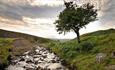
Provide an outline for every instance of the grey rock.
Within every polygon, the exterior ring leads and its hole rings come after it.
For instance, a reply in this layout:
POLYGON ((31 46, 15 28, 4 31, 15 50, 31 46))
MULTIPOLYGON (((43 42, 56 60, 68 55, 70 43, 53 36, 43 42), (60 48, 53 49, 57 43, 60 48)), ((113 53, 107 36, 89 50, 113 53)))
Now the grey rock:
POLYGON ((9 66, 7 66, 9 67, 5 69, 8 70, 27 70, 22 67, 19 67, 15 65, 16 66, 11 65, 9 66))
POLYGON ((62 64, 58 63, 53 63, 51 64, 47 67, 47 68, 51 70, 67 70, 62 64))
POLYGON ((115 52, 112 52, 111 54, 112 58, 115 58, 115 52))
POLYGON ((107 55, 104 53, 98 53, 96 56, 96 61, 99 63, 103 62, 106 58, 107 55))

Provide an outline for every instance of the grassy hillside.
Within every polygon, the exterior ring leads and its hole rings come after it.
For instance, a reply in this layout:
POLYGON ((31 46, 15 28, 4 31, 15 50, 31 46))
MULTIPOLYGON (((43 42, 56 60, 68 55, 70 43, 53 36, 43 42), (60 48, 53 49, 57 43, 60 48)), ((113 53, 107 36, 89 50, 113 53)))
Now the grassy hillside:
POLYGON ((3 38, 23 38, 28 40, 33 43, 38 42, 38 43, 42 43, 49 42, 50 39, 43 38, 31 35, 22 33, 14 32, 0 29, 0 37, 3 38))
POLYGON ((59 56, 65 60, 68 66, 71 67, 71 70, 115 70, 115 29, 110 29, 108 30, 103 30, 90 33, 82 35, 81 38, 81 42, 82 43, 78 44, 76 39, 75 39, 65 42, 56 41, 48 39, 38 37, 30 35, 19 33, 9 31, 1 30, 0 31, 0 65, 3 64, 7 64, 8 62, 8 56, 12 54, 11 53, 15 54, 19 54, 23 53, 22 51, 30 50, 28 48, 32 49, 31 48, 33 43, 36 44, 43 46, 47 48, 49 48, 59 56), (102 53, 107 56, 103 56, 103 57, 100 62, 98 61, 97 60, 96 56, 101 53, 102 53), (13 50, 8 50, 11 49, 13 50))
POLYGON ((8 64, 8 59, 9 55, 15 56, 13 55, 19 55, 26 51, 31 49, 34 45, 34 44, 45 45, 44 43, 47 43, 51 40, 47 39, 38 37, 26 34, 16 32, 8 31, 0 29, 0 69, 3 68, 4 64, 6 67, 7 62, 8 64))
POLYGON ((62 58, 66 60, 72 67, 73 65, 73 69, 71 70, 115 70, 115 29, 110 29, 108 30, 96 31, 96 32, 85 34, 81 36, 81 42, 82 43, 78 44, 76 39, 66 42, 63 42, 65 43, 54 41, 56 42, 52 42, 48 44, 51 49, 62 58), (95 57, 102 53, 103 54, 101 60, 100 58, 100 62, 98 61, 99 59, 98 59, 95 57))
POLYGON ((12 38, 0 38, 0 64, 7 64, 8 63, 7 59, 9 55, 9 49, 11 49, 13 47, 12 42, 14 39, 12 38))

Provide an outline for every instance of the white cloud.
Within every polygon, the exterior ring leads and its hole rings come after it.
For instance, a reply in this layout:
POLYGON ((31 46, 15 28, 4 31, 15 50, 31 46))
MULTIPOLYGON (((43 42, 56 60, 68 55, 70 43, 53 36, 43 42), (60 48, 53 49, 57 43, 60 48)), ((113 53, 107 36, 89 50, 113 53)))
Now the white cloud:
POLYGON ((36 0, 32 2, 31 5, 36 6, 45 6, 43 5, 52 6, 58 6, 63 5, 63 0, 36 0))
POLYGON ((32 18, 26 17, 22 17, 23 21, 27 23, 34 24, 52 24, 55 20, 57 18, 32 18))

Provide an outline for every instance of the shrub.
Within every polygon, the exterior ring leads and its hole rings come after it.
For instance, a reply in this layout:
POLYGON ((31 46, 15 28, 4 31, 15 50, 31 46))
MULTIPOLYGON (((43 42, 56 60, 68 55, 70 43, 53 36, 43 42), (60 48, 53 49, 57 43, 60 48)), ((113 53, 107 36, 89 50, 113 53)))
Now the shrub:
POLYGON ((86 41, 88 42, 83 42, 77 46, 76 50, 80 52, 90 52, 94 47, 94 43, 90 42, 86 41))

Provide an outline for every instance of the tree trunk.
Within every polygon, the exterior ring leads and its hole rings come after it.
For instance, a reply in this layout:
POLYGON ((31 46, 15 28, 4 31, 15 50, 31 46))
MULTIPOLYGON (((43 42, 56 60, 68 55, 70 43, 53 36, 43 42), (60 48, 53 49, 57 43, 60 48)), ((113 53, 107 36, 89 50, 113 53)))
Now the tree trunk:
POLYGON ((80 36, 79 31, 75 34, 77 34, 78 43, 80 43, 80 36))
POLYGON ((80 39, 79 28, 78 30, 74 30, 77 35, 77 37, 78 43, 80 43, 80 39))

